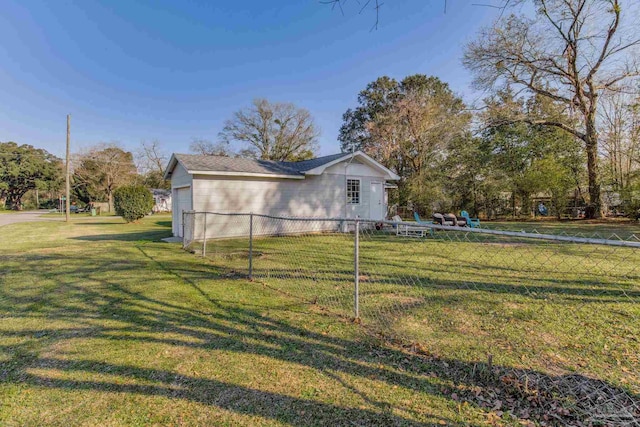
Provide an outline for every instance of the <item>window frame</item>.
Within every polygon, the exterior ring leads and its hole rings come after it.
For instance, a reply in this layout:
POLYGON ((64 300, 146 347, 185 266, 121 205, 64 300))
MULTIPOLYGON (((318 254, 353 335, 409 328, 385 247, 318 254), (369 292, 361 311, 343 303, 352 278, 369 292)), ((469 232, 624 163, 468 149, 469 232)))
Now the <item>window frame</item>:
POLYGON ((346 182, 346 189, 345 187, 347 205, 360 205, 362 198, 361 199, 362 193, 362 182, 361 178, 353 178, 347 177, 346 182), (353 202, 354 196, 353 192, 355 191, 352 187, 350 190, 350 184, 353 185, 353 184, 349 182, 357 182, 357 202, 353 202), (351 193, 351 198, 350 196, 351 193))

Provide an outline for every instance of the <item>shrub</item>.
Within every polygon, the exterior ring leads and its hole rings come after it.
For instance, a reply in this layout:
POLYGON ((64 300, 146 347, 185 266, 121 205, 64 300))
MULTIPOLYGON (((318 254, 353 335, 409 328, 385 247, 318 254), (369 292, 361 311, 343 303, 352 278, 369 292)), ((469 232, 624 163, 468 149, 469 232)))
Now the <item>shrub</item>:
POLYGON ((146 188, 142 186, 124 186, 114 190, 114 206, 116 214, 121 216, 128 222, 132 222, 142 218, 152 210, 154 203, 153 197, 150 191, 146 188))
POLYGON ((39 208, 42 209, 55 209, 59 208, 60 201, 57 199, 46 199, 48 200, 41 201, 40 204, 39 208))

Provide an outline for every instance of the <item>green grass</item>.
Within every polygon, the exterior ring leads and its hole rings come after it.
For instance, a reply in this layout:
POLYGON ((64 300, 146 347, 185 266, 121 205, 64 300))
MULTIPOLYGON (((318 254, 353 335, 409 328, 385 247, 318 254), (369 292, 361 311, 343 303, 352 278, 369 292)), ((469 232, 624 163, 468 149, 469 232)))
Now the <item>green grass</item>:
POLYGON ((614 238, 628 239, 635 235, 636 241, 640 240, 640 222, 634 220, 622 219, 614 220, 584 220, 562 221, 550 221, 552 220, 520 222, 499 221, 483 222, 482 225, 488 228, 515 231, 522 231, 555 234, 559 234, 568 233, 572 235, 583 235, 587 237, 614 238))
MULTIPOLYGON (((55 217, 59 217, 63 218, 65 217, 65 213, 63 212, 48 212, 41 214, 40 217, 47 218, 55 217)), ((77 214, 72 214, 75 215, 77 214)))
MULTIPOLYGON (((535 275, 516 271, 527 262, 515 256, 512 270, 505 270, 500 257, 481 256, 457 260, 451 253, 473 243, 402 239, 373 234, 362 241, 362 306, 364 322, 416 337, 418 354, 411 354, 400 345, 389 345, 365 333, 362 326, 349 322, 351 290, 350 235, 256 240, 256 281, 250 282, 237 273, 246 268, 246 247, 241 240, 218 242, 207 260, 158 240, 170 235, 170 216, 163 215, 127 225, 115 218, 82 219, 68 224, 61 222, 23 223, 0 228, 0 425, 295 425, 523 425, 507 411, 508 406, 517 415, 527 411, 541 417, 557 399, 562 405, 569 397, 560 386, 552 396, 537 394, 534 381, 523 389, 509 377, 501 376, 508 370, 530 365, 539 382, 567 378, 575 365, 588 375, 578 377, 588 382, 601 377, 614 389, 637 390, 638 342, 637 275, 615 286, 625 288, 635 304, 625 303, 609 284, 619 276, 576 274, 588 283, 562 282, 566 269, 559 264, 551 282, 537 281, 535 275), (574 340, 561 334, 563 319, 553 311, 565 306, 577 315, 571 321, 592 331, 574 340), (551 353, 525 347, 546 338, 535 329, 544 327, 561 341, 549 343, 563 359, 542 360, 551 353), (540 297, 519 290, 518 286, 532 286, 535 281, 540 297), (494 369, 486 366, 486 352, 494 354, 494 369), (424 275, 424 281, 407 282, 407 276, 424 275), (532 282, 512 283, 518 276, 531 277, 532 282), (544 287, 563 288, 567 292, 542 292, 544 287), (586 368, 569 358, 579 354, 586 368), (316 304, 308 304, 308 296, 317 297, 316 304), (611 362, 613 355, 621 358, 620 365, 611 362), (534 360, 520 360, 523 353, 534 360)), ((630 256, 617 252, 602 257, 606 260, 631 261, 630 256)), ((506 257, 500 241, 487 247, 506 257)), ((568 256, 581 258, 585 253, 569 251, 568 256)))
MULTIPOLYGON (((578 244, 473 234, 463 231, 445 231, 425 239, 402 238, 388 233, 365 232, 360 239, 360 315, 364 324, 374 331, 420 344, 432 354, 469 363, 487 358, 488 353, 502 366, 557 375, 577 373, 604 380, 635 393, 640 391, 640 249, 578 244)), ((306 235, 263 238, 254 240, 254 276, 264 284, 327 308, 345 317, 353 314, 353 235, 306 235)), ((209 241, 207 254, 213 264, 235 271, 247 271, 246 239, 209 241)), ((591 224, 572 228, 570 224, 510 224, 513 231, 534 225, 540 232, 553 233, 561 229, 572 234, 591 235, 591 224)), ((638 234, 638 225, 600 225, 596 228, 620 235, 638 234)))
MULTIPOLYGON (((62 212, 50 212, 44 213, 40 216, 44 218, 55 217, 64 217, 66 212, 62 212)), ((75 213, 71 212, 70 214, 72 219, 74 218, 87 217, 91 217, 91 214, 88 212, 75 213)), ((103 212, 96 216, 99 217, 113 217, 117 215, 113 212, 109 213, 110 212, 103 212)))
POLYGON ((0 228, 0 425, 348 425, 418 425, 422 424, 481 425, 488 418, 486 409, 452 400, 449 395, 455 385, 434 362, 379 345, 363 334, 360 327, 327 315, 320 310, 249 281, 219 278, 217 269, 175 245, 157 241, 170 234, 170 217, 153 217, 129 226, 116 219, 83 220, 69 224, 57 222, 20 224, 0 228))

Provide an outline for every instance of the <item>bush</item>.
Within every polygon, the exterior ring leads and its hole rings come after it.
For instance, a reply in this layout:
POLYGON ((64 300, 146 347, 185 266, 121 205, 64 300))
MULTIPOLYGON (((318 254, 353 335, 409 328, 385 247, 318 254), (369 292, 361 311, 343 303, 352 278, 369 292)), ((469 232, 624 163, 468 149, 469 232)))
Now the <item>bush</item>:
POLYGON ((146 188, 142 186, 123 186, 114 191, 114 206, 116 214, 121 216, 128 222, 132 222, 142 218, 152 210, 154 203, 153 197, 150 191, 146 188))
POLYGON ((57 199, 48 199, 40 202, 40 204, 39 208, 42 209, 58 209, 59 207, 60 201, 57 199))

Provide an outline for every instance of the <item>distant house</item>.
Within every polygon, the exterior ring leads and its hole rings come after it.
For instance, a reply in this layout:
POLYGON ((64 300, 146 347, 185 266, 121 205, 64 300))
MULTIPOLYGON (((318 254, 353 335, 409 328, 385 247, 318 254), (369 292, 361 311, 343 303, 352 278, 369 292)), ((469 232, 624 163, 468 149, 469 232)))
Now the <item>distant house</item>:
POLYGON ((165 212, 170 212, 172 209, 172 191, 164 189, 150 189, 154 199, 154 206, 152 210, 154 213, 165 212))
POLYGON ((386 182, 398 180, 399 176, 362 152, 336 154, 298 162, 282 162, 228 157, 176 154, 172 155, 165 172, 165 178, 171 180, 173 204, 173 235, 182 237, 182 211, 231 213, 254 213, 278 216, 351 218, 384 219, 387 211, 387 199, 385 189, 386 182))

